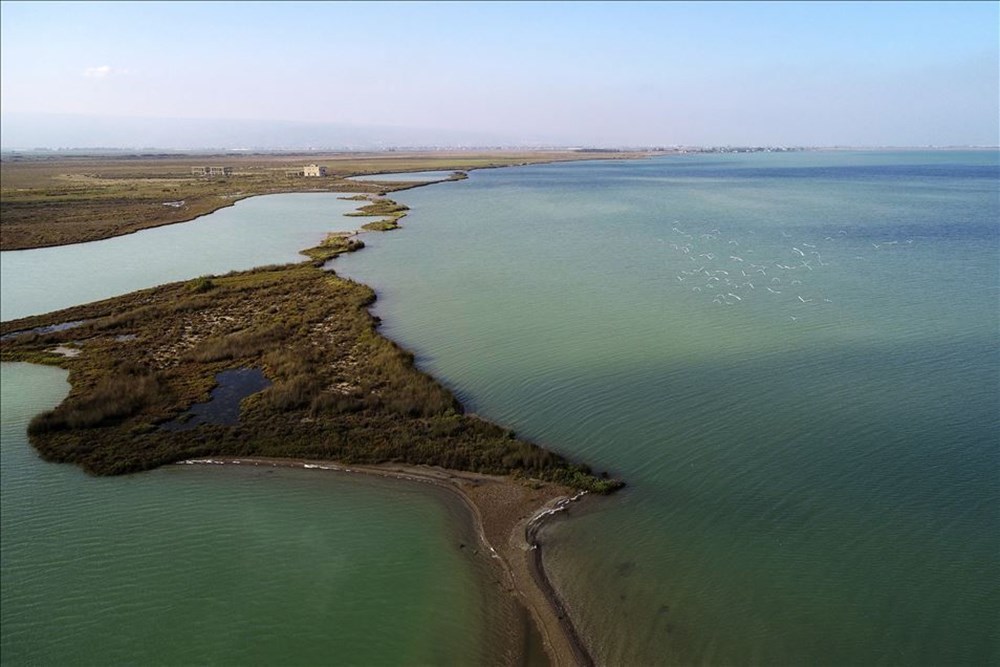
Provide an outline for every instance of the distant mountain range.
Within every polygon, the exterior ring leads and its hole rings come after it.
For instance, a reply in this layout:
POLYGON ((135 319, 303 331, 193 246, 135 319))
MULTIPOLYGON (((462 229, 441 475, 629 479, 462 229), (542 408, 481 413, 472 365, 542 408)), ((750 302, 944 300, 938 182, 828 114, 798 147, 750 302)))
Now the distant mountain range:
POLYGON ((496 134, 442 129, 352 125, 346 124, 230 119, 145 118, 33 113, 5 112, 0 115, 0 147, 4 150, 44 148, 176 149, 223 149, 296 150, 321 149, 371 150, 395 147, 468 147, 534 145, 539 143, 496 134))

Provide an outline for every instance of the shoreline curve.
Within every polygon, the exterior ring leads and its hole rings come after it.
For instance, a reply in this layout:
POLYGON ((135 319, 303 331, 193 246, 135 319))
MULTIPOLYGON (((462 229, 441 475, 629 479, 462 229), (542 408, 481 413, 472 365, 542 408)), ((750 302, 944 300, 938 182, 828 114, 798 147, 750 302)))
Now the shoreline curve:
POLYGON ((351 465, 319 460, 255 457, 184 459, 172 465, 237 465, 313 469, 344 474, 357 474, 429 484, 452 493, 468 508, 473 518, 478 538, 489 551, 493 562, 502 573, 514 598, 525 607, 543 640, 545 652, 554 665, 576 665, 590 667, 595 663, 585 643, 575 628, 565 603, 552 585, 544 568, 541 545, 537 538, 538 531, 551 519, 587 493, 549 485, 534 490, 508 477, 461 471, 435 467, 395 464, 351 465))

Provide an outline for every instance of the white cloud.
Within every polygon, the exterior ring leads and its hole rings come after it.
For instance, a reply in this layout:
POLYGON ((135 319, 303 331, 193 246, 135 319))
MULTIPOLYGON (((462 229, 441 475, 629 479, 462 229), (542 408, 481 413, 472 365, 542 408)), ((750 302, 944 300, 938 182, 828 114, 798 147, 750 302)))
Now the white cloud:
POLYGON ((102 65, 104 66, 90 67, 86 68, 83 73, 83 76, 87 78, 102 79, 106 78, 110 75, 117 72, 107 65, 102 65))

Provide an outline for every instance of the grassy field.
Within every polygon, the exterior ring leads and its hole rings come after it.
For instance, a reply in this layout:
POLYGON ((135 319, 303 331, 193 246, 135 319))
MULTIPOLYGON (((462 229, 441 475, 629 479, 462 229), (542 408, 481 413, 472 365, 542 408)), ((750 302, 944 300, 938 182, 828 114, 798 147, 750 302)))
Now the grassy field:
POLYGON ((60 156, 5 154, 0 162, 0 250, 14 250, 91 241, 130 233, 146 228, 189 220, 211 212, 249 196, 284 192, 329 191, 377 194, 419 186, 425 183, 403 182, 384 184, 344 180, 350 176, 377 173, 438 170, 461 172, 473 169, 556 161, 637 157, 626 153, 602 154, 568 151, 534 151, 477 153, 444 151, 419 153, 384 153, 220 155, 60 156), (194 176, 191 169, 198 166, 220 166, 233 168, 230 176, 194 176), (293 174, 312 162, 327 167, 327 177, 307 178, 293 174))
POLYGON ((371 289, 319 268, 325 260, 364 245, 335 234, 323 246, 305 252, 315 260, 175 283, 61 311, 2 324, 2 334, 69 321, 84 321, 83 326, 48 334, 27 333, 0 340, 0 360, 54 364, 70 370, 71 393, 60 406, 35 418, 29 428, 30 440, 46 460, 75 463, 93 474, 110 475, 139 471, 188 458, 212 456, 261 456, 335 460, 345 463, 402 462, 549 481, 580 489, 609 493, 621 485, 533 444, 492 423, 466 414, 449 390, 415 368, 413 356, 377 333, 378 322, 366 309, 376 298, 371 289), (202 424, 182 433, 161 426, 179 418, 194 404, 208 400, 217 372, 238 368, 260 368, 273 385, 243 400, 239 425, 202 424), (64 356, 65 349, 80 351, 76 356, 64 356))

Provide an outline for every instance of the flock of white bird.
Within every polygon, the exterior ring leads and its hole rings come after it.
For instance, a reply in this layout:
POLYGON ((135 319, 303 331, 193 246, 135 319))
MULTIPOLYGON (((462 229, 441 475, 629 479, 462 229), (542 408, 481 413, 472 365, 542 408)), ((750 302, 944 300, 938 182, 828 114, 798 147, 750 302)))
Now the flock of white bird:
MULTIPOLYGON (((742 239, 726 237, 719 229, 699 230, 693 225, 683 225, 675 221, 667 238, 658 240, 676 255, 669 264, 686 266, 676 274, 677 286, 703 295, 713 303, 723 307, 740 305, 757 298, 782 299, 801 310, 831 304, 833 300, 822 295, 812 286, 814 274, 835 265, 836 261, 824 257, 824 253, 839 256, 849 246, 846 229, 810 242, 794 238, 787 232, 781 231, 781 243, 754 244, 754 232, 750 231, 742 239), (766 246, 766 251, 758 252, 761 246, 766 246)), ((914 243, 911 239, 904 241, 888 241, 870 244, 876 251, 914 243)), ((792 321, 798 320, 802 313, 789 316, 792 321)))

